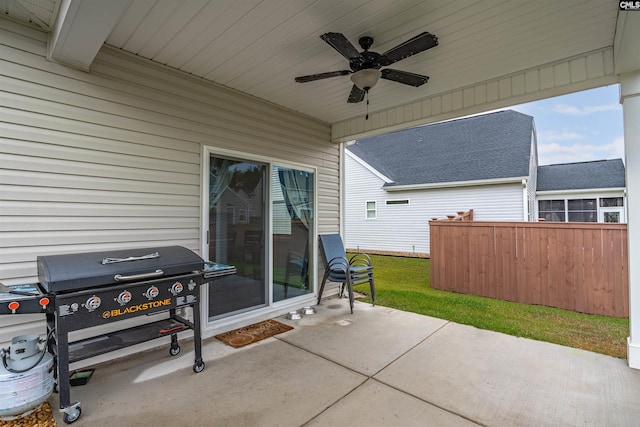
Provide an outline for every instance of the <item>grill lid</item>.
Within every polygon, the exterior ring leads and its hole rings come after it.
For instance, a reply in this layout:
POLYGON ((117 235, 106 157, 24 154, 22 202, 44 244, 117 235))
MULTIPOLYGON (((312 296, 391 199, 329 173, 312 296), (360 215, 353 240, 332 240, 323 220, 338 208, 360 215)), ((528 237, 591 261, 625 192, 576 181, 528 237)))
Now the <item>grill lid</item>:
POLYGON ((64 292, 108 285, 120 282, 126 282, 184 274, 203 269, 204 265, 203 259, 189 249, 179 246, 102 251, 46 256, 38 256, 37 261, 39 281, 44 289, 51 292, 64 292))

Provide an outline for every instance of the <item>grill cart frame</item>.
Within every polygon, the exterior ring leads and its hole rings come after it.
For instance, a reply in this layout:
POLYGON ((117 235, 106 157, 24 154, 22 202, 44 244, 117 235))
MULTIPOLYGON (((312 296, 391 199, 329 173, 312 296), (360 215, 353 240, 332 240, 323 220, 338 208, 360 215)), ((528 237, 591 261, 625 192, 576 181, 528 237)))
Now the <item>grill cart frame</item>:
POLYGON ((47 333, 49 337, 46 349, 54 356, 55 364, 54 372, 64 423, 71 424, 81 416, 81 401, 71 402, 69 364, 155 339, 169 336, 171 340, 169 352, 173 357, 180 353, 177 334, 190 329, 193 333, 195 357, 193 367, 195 374, 203 371, 200 305, 200 289, 203 277, 204 260, 188 249, 178 246, 165 247, 46 256, 38 257, 39 286, 46 292, 52 302, 46 311, 47 333), (74 341, 69 341, 69 333, 96 326, 112 324, 116 327, 126 319, 158 313, 168 313, 163 319, 132 327, 128 327, 74 341), (191 309, 193 320, 189 321, 177 312, 187 308, 191 309))

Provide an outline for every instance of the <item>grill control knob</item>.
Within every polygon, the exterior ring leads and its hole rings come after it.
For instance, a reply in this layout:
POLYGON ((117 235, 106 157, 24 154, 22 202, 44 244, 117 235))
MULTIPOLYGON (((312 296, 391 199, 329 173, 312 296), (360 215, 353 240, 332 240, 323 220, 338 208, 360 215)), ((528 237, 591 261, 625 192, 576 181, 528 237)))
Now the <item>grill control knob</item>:
POLYGON ((91 297, 85 302, 84 307, 90 312, 94 311, 95 310, 100 307, 101 303, 101 301, 100 297, 94 295, 94 296, 91 297))
POLYGON ((181 282, 175 282, 171 287, 169 290, 174 296, 182 292, 184 288, 181 282))
POLYGON ((147 291, 142 295, 145 296, 148 300, 152 300, 155 298, 159 295, 159 290, 156 286, 152 286, 147 289, 147 291))
POLYGON ((123 290, 115 300, 117 302, 121 305, 125 305, 129 302, 131 301, 132 296, 130 292, 125 290, 124 292, 123 290))
POLYGON ((20 303, 16 301, 13 301, 8 304, 8 308, 12 311, 12 314, 15 314, 17 309, 19 308, 20 304, 20 303))

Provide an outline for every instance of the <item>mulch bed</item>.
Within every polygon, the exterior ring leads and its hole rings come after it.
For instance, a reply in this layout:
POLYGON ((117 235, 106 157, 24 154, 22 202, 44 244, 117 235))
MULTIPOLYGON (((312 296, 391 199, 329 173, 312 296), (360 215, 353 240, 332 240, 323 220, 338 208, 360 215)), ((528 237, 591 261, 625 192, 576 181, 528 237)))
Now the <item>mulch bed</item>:
POLYGON ((272 320, 268 320, 261 322, 216 335, 215 338, 235 348, 240 348, 253 343, 260 341, 277 334, 291 330, 294 327, 272 320))
POLYGON ((39 408, 27 415, 8 421, 0 419, 0 427, 56 427, 57 425, 53 415, 51 407, 48 402, 44 402, 39 408))

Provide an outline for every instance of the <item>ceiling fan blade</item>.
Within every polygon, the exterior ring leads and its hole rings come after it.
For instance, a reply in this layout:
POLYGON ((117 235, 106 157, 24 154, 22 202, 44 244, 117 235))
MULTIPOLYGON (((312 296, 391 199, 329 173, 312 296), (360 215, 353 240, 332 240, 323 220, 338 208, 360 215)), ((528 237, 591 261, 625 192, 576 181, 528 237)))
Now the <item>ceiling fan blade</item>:
POLYGON ((365 95, 365 91, 361 89, 354 84, 348 98, 348 103, 358 103, 364 100, 365 95))
POLYGON ((396 62, 411 56, 429 49, 438 45, 438 40, 436 36, 428 32, 424 32, 416 36, 393 48, 382 54, 388 61, 386 65, 392 64, 396 62))
POLYGON ((316 74, 304 76, 296 77, 295 81, 299 83, 303 83, 322 79, 339 76, 347 75, 353 73, 349 70, 339 70, 341 71, 336 71, 316 74))
POLYGON ((421 75, 399 70, 391 69, 382 69, 381 72, 381 78, 416 87, 420 86, 428 82, 429 78, 428 76, 421 75))
POLYGON ((319 37, 323 40, 351 62, 352 61, 363 62, 364 60, 361 54, 349 41, 342 33, 327 32, 319 37))

